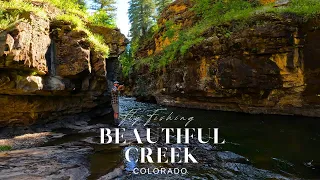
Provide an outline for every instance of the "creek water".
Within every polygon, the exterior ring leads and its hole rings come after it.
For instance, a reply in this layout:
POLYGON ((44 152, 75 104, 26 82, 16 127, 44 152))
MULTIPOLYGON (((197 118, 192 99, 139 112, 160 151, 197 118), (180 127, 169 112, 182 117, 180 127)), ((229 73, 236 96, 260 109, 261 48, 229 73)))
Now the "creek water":
MULTIPOLYGON (((226 144, 219 146, 219 150, 226 151, 230 151, 245 157, 251 162, 254 167, 261 169, 269 170, 275 173, 288 177, 297 177, 305 179, 320 179, 320 118, 313 118, 294 116, 266 115, 253 115, 241 113, 202 110, 170 107, 166 107, 154 104, 137 102, 134 98, 120 98, 120 112, 123 116, 133 109, 140 109, 135 115, 128 120, 133 122, 137 120, 145 122, 154 111, 161 108, 166 108, 166 111, 160 111, 157 113, 167 117, 171 112, 173 116, 194 117, 194 119, 187 127, 219 128, 219 137, 226 140, 226 144)), ((93 145, 95 153, 90 156, 91 170, 91 175, 88 179, 94 179, 105 174, 121 164, 123 160, 121 147, 113 145, 93 145)), ((161 127, 178 127, 183 128, 186 122, 174 121, 161 121, 161 127)), ((100 123, 108 120, 104 118, 95 119, 90 123, 100 123)), ((65 139, 74 140, 72 134, 63 138, 65 139)))

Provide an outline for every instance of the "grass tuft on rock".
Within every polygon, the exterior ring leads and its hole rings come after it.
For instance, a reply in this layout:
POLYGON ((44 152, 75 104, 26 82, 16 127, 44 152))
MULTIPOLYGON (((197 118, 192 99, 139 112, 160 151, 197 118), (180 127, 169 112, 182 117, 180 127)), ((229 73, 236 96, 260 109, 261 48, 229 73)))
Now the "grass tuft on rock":
POLYGON ((69 14, 77 15, 77 16, 85 18, 85 19, 89 17, 88 13, 77 4, 75 0, 29 0, 27 1, 40 2, 45 2, 51 4, 56 7, 64 11, 64 13, 69 14))
POLYGON ((42 8, 33 4, 34 3, 46 3, 55 7, 61 10, 61 14, 54 17, 54 20, 63 21, 71 23, 75 31, 76 30, 86 32, 87 36, 85 38, 90 44, 94 51, 99 52, 106 58, 108 57, 109 53, 109 47, 105 43, 103 37, 98 34, 93 33, 88 27, 87 24, 99 25, 110 28, 115 28, 115 24, 111 21, 107 21, 109 17, 105 14, 101 15, 100 21, 97 21, 99 15, 94 14, 95 18, 92 18, 85 9, 80 7, 76 2, 76 0, 11 0, 7 1, 0 1, 0 31, 4 30, 15 24, 20 21, 27 21, 19 16, 23 12, 33 12, 38 16, 47 19, 49 19, 47 12, 42 8))
POLYGON ((3 151, 8 151, 12 150, 12 147, 10 146, 4 145, 0 145, 0 152, 3 151))
POLYGON ((85 24, 85 22, 81 20, 81 18, 75 15, 65 14, 64 14, 56 17, 56 20, 64 21, 69 22, 73 25, 74 29, 75 30, 82 31, 86 33, 87 35, 86 40, 90 43, 91 47, 93 47, 95 51, 100 52, 102 53, 105 58, 107 58, 109 54, 109 49, 108 45, 106 45, 102 36, 101 35, 92 33, 89 29, 85 24))

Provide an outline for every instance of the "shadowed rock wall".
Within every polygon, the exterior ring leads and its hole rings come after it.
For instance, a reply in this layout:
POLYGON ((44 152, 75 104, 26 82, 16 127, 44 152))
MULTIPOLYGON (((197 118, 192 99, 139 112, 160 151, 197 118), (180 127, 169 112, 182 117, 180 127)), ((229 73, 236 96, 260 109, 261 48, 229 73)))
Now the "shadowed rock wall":
POLYGON ((28 125, 37 122, 44 122, 64 116, 83 112, 87 112, 96 107, 105 104, 105 108, 109 107, 110 99, 107 89, 107 69, 106 65, 109 58, 114 61, 125 49, 127 42, 126 38, 121 34, 119 30, 92 26, 92 31, 101 34, 110 48, 110 54, 108 59, 103 58, 102 54, 96 52, 91 48, 86 38, 85 32, 73 30, 72 25, 66 22, 52 20, 39 17, 31 13, 24 13, 23 16, 26 20, 17 23, 13 26, 1 32, 0 35, 0 126, 13 125, 28 125))
MULTIPOLYGON (((203 34, 204 40, 197 45, 192 46, 184 56, 176 56, 173 62, 161 69, 151 72, 148 66, 142 67, 139 71, 132 75, 133 83, 132 93, 136 96, 155 97, 158 103, 166 105, 195 108, 253 113, 283 114, 313 116, 320 117, 320 92, 318 75, 320 71, 319 55, 320 22, 316 20, 302 21, 301 17, 289 14, 283 15, 266 14, 268 15, 259 15, 249 20, 244 28, 234 28, 238 22, 234 21, 210 28, 203 34), (231 31, 228 35, 223 34, 227 30, 231 31)), ((161 53, 161 48, 171 43, 163 37, 166 27, 163 22, 172 21, 182 29, 192 25, 196 20, 195 16, 186 11, 192 4, 177 0, 166 9, 159 21, 159 32, 146 45, 142 46, 137 54, 139 58, 143 58, 161 53)))

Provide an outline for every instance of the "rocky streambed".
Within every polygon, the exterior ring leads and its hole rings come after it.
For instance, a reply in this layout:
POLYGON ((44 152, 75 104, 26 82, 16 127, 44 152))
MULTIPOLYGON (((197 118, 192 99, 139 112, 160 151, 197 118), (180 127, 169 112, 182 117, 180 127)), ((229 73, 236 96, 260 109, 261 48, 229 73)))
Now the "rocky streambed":
MULTIPOLYGON (((296 140, 296 146, 305 146, 299 151, 292 147, 290 140, 283 142, 283 147, 279 146, 277 150, 272 151, 272 147, 277 145, 285 138, 295 132, 304 132, 306 126, 295 126, 283 128, 281 121, 273 130, 274 134, 282 133, 282 137, 269 136, 275 145, 270 144, 260 134, 266 132, 270 126, 274 125, 272 120, 266 121, 269 117, 227 113, 208 111, 177 109, 168 109, 168 111, 187 116, 193 114, 195 121, 190 126, 207 128, 213 126, 218 126, 227 142, 225 145, 200 144, 197 140, 192 140, 188 147, 197 149, 193 152, 199 163, 197 164, 183 164, 179 163, 159 164, 149 164, 129 163, 124 160, 123 153, 126 148, 140 146, 129 130, 138 127, 142 141, 146 141, 144 124, 146 120, 146 115, 156 109, 165 107, 152 104, 140 103, 131 98, 121 98, 121 112, 124 116, 132 109, 142 109, 125 122, 122 126, 128 130, 124 135, 128 142, 123 145, 112 144, 106 145, 100 144, 100 128, 115 128, 109 125, 112 121, 112 116, 92 119, 85 116, 56 122, 49 124, 36 125, 24 128, 1 129, 1 136, 0 145, 8 145, 12 147, 11 151, 0 152, 0 179, 133 179, 300 179, 304 179, 320 177, 318 165, 320 159, 316 152, 319 147, 314 144, 309 146, 299 141, 296 137, 290 136, 296 140), (135 174, 131 171, 136 167, 140 169, 145 168, 184 168, 188 169, 188 174, 182 175, 169 174, 165 175, 143 174, 135 174), (247 127, 241 135, 236 128, 241 130, 243 126, 235 126, 234 120, 224 121, 221 117, 227 119, 236 118, 247 127), (248 126, 252 118, 259 121, 255 124, 255 128, 248 126), (231 126, 237 135, 242 138, 235 138, 230 131, 231 126), (264 121, 264 130, 260 129, 261 120, 264 121), (293 153, 297 154, 293 159, 287 158, 293 153), (211 126, 205 123, 211 119, 211 126), (132 122, 136 122, 135 126, 131 126, 132 122), (244 120, 244 116, 249 117, 244 120)), ((148 127, 184 127, 177 122, 151 122, 148 127)), ((317 143, 320 136, 313 131, 304 134, 304 141, 317 143)), ((159 143, 151 145, 146 143, 142 146, 154 149, 158 147, 181 147, 185 145, 159 143)), ((306 121, 313 126, 315 122, 307 117, 306 121)), ((275 116, 281 118, 285 121, 285 116, 275 116)))

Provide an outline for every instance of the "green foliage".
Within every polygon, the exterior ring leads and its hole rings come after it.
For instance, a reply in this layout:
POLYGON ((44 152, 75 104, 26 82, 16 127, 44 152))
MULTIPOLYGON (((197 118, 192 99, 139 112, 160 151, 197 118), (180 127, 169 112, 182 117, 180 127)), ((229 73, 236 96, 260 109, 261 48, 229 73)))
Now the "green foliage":
POLYGON ((6 146, 0 146, 0 152, 3 151, 8 151, 12 150, 12 147, 10 146, 4 145, 6 146))
POLYGON ((270 12, 287 13, 291 13, 296 14, 302 16, 306 19, 314 17, 320 14, 320 1, 318 0, 291 0, 289 5, 286 7, 287 6, 276 8, 278 9, 269 9, 270 12))
POLYGON ((199 0, 192 9, 194 12, 202 17, 202 21, 198 22, 201 23, 210 23, 206 25, 212 26, 210 25, 216 25, 227 22, 233 20, 239 20, 249 18, 255 12, 256 8, 260 8, 259 7, 254 7, 251 3, 245 0, 235 0, 229 1, 219 0, 215 1, 215 3, 210 2, 210 0, 199 0))
POLYGON ((177 28, 175 28, 175 24, 172 19, 166 22, 166 31, 163 36, 163 39, 167 37, 171 40, 171 44, 165 47, 163 51, 159 54, 153 55, 140 60, 139 65, 148 65, 151 72, 156 68, 160 68, 166 65, 180 56, 184 56, 192 46, 196 46, 204 40, 203 34, 210 28, 215 27, 215 29, 219 29, 220 33, 226 38, 230 38, 232 35, 232 30, 240 29, 246 27, 253 17, 259 14, 273 13, 275 15, 280 15, 286 13, 291 13, 302 17, 306 20, 312 17, 319 16, 320 12, 320 0, 291 0, 288 5, 280 7, 274 7, 271 5, 262 6, 258 1, 238 0, 194 0, 194 6, 191 10, 201 19, 198 22, 188 29, 182 29, 177 33, 177 28), (233 22, 232 29, 226 29, 222 28, 222 25, 230 23, 233 22), (172 38, 177 34, 177 38, 172 38))
POLYGON ((165 24, 167 30, 164 35, 163 38, 164 40, 167 36, 170 40, 171 39, 173 38, 175 34, 177 29, 176 25, 175 25, 173 20, 168 20, 165 24))
POLYGON ((19 18, 19 15, 17 11, 14 11, 10 13, 4 12, 0 8, 0 31, 5 29, 9 27, 10 25, 15 23, 22 19, 19 18))
POLYGON ((163 12, 164 8, 170 4, 171 2, 172 4, 172 0, 155 0, 155 2, 157 9, 158 14, 161 14, 159 13, 163 12))
MULTIPOLYGON (((84 4, 84 0, 36 0, 40 2, 48 3, 58 8, 63 12, 54 19, 62 21, 70 22, 75 30, 84 31, 87 35, 86 39, 88 40, 91 46, 95 51, 100 52, 106 57, 108 56, 109 52, 109 47, 105 44, 104 39, 100 35, 92 33, 89 29, 86 24, 89 22, 95 25, 104 26, 114 28, 115 26, 114 18, 109 15, 104 11, 98 11, 94 13, 92 17, 88 15, 84 4)), ((31 0, 12 0, 8 1, 0 1, 0 30, 8 28, 10 25, 22 20, 24 20, 19 18, 19 14, 26 12, 33 12, 37 15, 44 18, 48 18, 47 14, 45 10, 39 7, 35 6, 31 4, 31 0)))
POLYGON ((96 4, 94 4, 93 9, 100 10, 102 10, 111 15, 112 14, 114 13, 116 9, 115 4, 116 4, 116 0, 94 0, 92 1, 96 4))
POLYGON ((107 13, 106 11, 102 10, 97 10, 97 11, 93 13, 93 15, 89 17, 89 21, 93 24, 95 25, 108 27, 113 28, 117 27, 116 26, 116 23, 114 17, 108 14, 107 13))
POLYGON ((116 4, 116 0, 93 0, 94 4, 93 9, 97 10, 89 19, 92 23, 96 25, 103 26, 112 27, 112 28, 116 27, 115 18, 115 13, 116 9, 115 4, 116 4))
POLYGON ((148 30, 152 27, 155 22, 154 19, 155 9, 155 5, 153 1, 154 0, 130 0, 129 3, 129 11, 128 9, 129 20, 131 24, 130 35, 134 41, 137 39, 144 39, 147 34, 148 30))
POLYGON ((36 7, 29 3, 22 0, 13 0, 9 1, 0 1, 0 31, 8 28, 19 21, 23 21, 24 19, 19 16, 20 13, 29 12, 33 12, 39 16, 44 18, 48 17, 46 16, 46 12, 43 9, 36 7))
POLYGON ((0 1, 0 11, 13 10, 18 10, 20 12, 33 12, 37 14, 38 16, 43 17, 47 17, 46 12, 42 9, 38 7, 33 6, 33 5, 28 2, 21 0, 12 0, 8 1, 0 1))
POLYGON ((157 24, 154 22, 154 23, 149 26, 151 27, 149 27, 147 32, 145 36, 141 39, 139 40, 141 41, 137 41, 140 43, 143 42, 141 43, 146 43, 151 40, 152 40, 154 34, 158 32, 159 28, 157 24))
POLYGON ((130 45, 128 45, 125 52, 120 56, 119 60, 121 64, 122 68, 122 72, 125 77, 128 77, 132 70, 134 66, 134 60, 132 55, 132 51, 131 50, 130 45))
POLYGON ((98 34, 94 34, 90 32, 86 32, 88 36, 87 39, 89 42, 93 47, 95 51, 100 52, 102 53, 105 58, 107 58, 109 54, 109 49, 108 45, 105 44, 104 41, 103 37, 98 34))
POLYGON ((49 3, 62 10, 64 10, 64 12, 68 14, 73 14, 82 17, 87 18, 88 16, 87 12, 84 10, 86 10, 84 5, 83 2, 84 1, 74 0, 36 0, 40 2, 45 2, 49 3))
POLYGON ((87 35, 87 39, 92 47, 93 47, 95 51, 100 52, 105 56, 103 57, 108 57, 109 53, 109 47, 105 43, 103 37, 97 34, 92 33, 86 26, 86 22, 84 21, 89 21, 91 24, 101 26, 112 28, 116 27, 115 21, 110 8, 114 5, 115 1, 113 0, 96 0, 95 2, 101 6, 93 15, 89 16, 87 12, 83 10, 84 4, 83 6, 84 1, 74 0, 44 0, 50 2, 56 6, 69 12, 68 14, 62 14, 55 18, 58 20, 62 20, 70 22, 74 25, 76 30, 84 31, 87 35), (110 14, 107 13, 110 12, 110 14))
MULTIPOLYGON (((171 44, 164 48, 164 49, 160 54, 146 58, 141 61, 141 64, 148 65, 151 72, 155 69, 163 67, 174 60, 181 55, 185 55, 191 47, 200 44, 205 38, 201 36, 207 29, 213 26, 232 20, 241 20, 247 18, 252 14, 253 8, 252 4, 246 1, 242 0, 236 0, 230 1, 218 0, 213 3, 212 0, 197 0, 194 7, 191 10, 201 17, 201 20, 193 26, 188 29, 177 30, 179 29, 172 19, 166 22, 166 31, 163 36, 163 39, 167 37, 172 41, 171 44), (177 33, 178 31, 177 39, 172 39, 177 33)), ((228 38, 231 36, 231 32, 227 31, 224 35, 228 38)))
POLYGON ((154 23, 149 29, 148 34, 148 38, 152 38, 154 34, 158 32, 159 28, 160 27, 156 24, 158 23, 154 23))
POLYGON ((83 20, 78 16, 70 14, 63 14, 59 15, 54 19, 62 21, 69 22, 73 25, 74 25, 74 28, 84 28, 85 25, 84 24, 83 20))
POLYGON ((80 17, 70 14, 63 14, 56 17, 57 21, 58 20, 69 22, 73 25, 74 30, 83 31, 87 34, 87 36, 86 38, 89 42, 91 46, 92 47, 93 47, 95 51, 100 52, 102 53, 104 57, 108 57, 109 53, 109 48, 104 42, 104 41, 103 37, 97 34, 92 33, 88 28, 80 17))
MULTIPOLYGON (((159 28, 157 24, 155 19, 156 11, 157 10, 159 14, 167 4, 173 1, 171 0, 129 0, 129 7, 128 14, 131 25, 130 33, 131 41, 129 48, 130 48, 130 59, 128 55, 123 56, 127 58, 122 59, 122 69, 125 76, 127 76, 132 68, 134 64, 134 55, 140 46, 144 43, 146 43, 152 39, 154 34, 158 32, 159 28)), ((156 66, 155 63, 149 63, 150 60, 153 60, 153 58, 149 58, 142 62, 139 60, 139 64, 135 64, 135 67, 140 67, 140 65, 148 62, 151 66, 151 70, 157 68, 157 64, 156 66)), ((168 36, 173 37, 174 32, 168 32, 168 36)), ((165 62, 164 60, 160 62, 165 62)))
POLYGON ((87 10, 86 4, 86 0, 77 0, 77 4, 79 5, 80 9, 85 10, 87 10))

